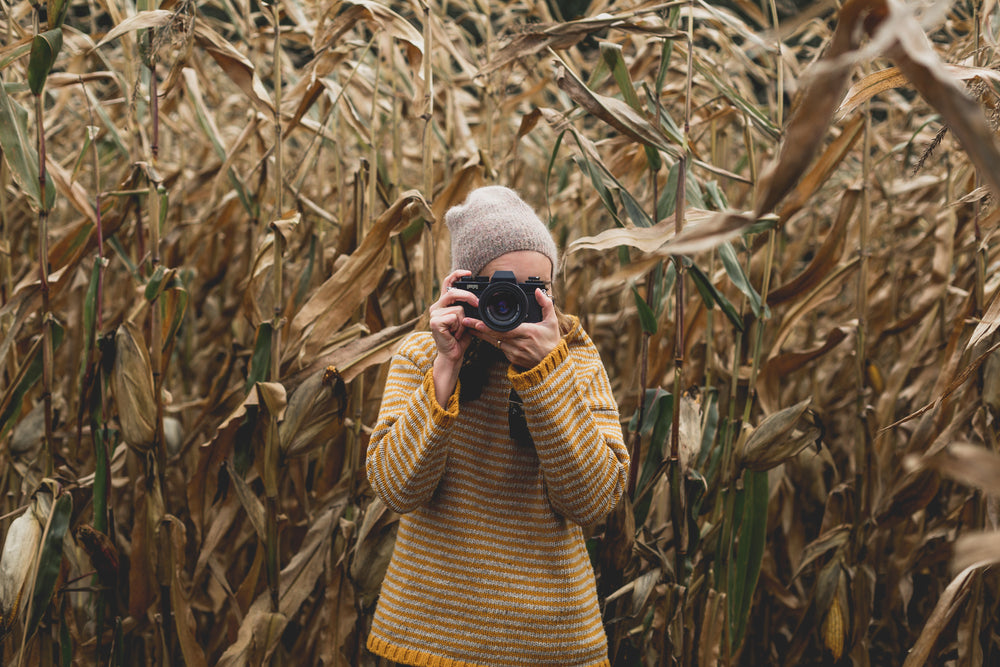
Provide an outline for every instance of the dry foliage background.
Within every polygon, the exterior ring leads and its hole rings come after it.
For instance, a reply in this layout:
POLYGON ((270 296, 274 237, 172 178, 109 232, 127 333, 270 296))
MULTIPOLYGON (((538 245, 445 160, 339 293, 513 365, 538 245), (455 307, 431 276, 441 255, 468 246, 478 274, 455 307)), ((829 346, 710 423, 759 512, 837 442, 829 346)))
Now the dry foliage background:
POLYGON ((0 56, 0 294, 0 533, 0 661, 4 664, 374 664, 362 647, 397 519, 374 499, 364 477, 363 453, 390 351, 418 322, 448 264, 443 212, 477 184, 499 182, 519 188, 549 222, 566 256, 557 288, 565 310, 580 314, 607 361, 635 458, 633 494, 590 539, 614 665, 811 664, 998 664, 997 623, 1000 369, 997 252, 997 2, 899 3, 880 0, 778 4, 679 2, 315 2, 51 0, 45 5, 3 2, 0 56))

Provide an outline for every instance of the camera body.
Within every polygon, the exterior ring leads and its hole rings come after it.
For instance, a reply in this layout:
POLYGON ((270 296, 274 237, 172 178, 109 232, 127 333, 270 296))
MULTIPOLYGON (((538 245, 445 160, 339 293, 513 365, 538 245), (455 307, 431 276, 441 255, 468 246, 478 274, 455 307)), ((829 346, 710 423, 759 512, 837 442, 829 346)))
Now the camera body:
POLYGON ((537 277, 529 277, 525 283, 518 283, 515 274, 510 271, 497 271, 490 277, 480 276, 461 279, 452 284, 455 288, 465 290, 477 295, 479 302, 478 307, 462 302, 466 317, 480 319, 495 331, 510 331, 524 322, 534 323, 542 321, 542 310, 535 297, 535 288, 545 289, 545 283, 537 277))

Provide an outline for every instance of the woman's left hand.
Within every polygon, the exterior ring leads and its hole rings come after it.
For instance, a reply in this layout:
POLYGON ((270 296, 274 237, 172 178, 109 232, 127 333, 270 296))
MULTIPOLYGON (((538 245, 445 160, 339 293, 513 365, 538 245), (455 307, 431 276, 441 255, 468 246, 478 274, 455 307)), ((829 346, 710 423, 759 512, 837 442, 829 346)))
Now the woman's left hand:
POLYGON ((495 346, 502 351, 511 364, 520 369, 527 370, 539 364, 560 342, 561 334, 553 301, 544 290, 535 288, 535 297, 541 308, 542 320, 536 323, 522 323, 511 331, 501 332, 492 330, 483 321, 467 318, 463 323, 467 328, 474 329, 473 335, 495 346))

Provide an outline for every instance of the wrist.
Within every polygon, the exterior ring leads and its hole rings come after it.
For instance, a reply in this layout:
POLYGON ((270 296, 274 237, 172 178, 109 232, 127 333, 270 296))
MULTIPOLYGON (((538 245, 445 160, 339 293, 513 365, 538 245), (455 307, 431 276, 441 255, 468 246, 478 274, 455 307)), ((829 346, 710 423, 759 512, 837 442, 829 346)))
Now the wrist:
POLYGON ((437 401, 441 406, 446 406, 457 385, 459 374, 461 367, 461 361, 456 363, 439 354, 434 361, 432 369, 434 388, 437 401))

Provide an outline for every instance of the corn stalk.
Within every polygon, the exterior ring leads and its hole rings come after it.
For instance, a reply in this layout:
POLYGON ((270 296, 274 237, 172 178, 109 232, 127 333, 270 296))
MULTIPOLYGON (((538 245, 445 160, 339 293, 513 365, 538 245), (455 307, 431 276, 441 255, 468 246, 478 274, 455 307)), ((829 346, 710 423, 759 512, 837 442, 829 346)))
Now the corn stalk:
MULTIPOLYGON (((280 563, 278 523, 279 502, 280 436, 278 423, 279 415, 269 412, 269 424, 266 437, 264 470, 266 534, 267 576, 271 613, 279 612, 280 589, 279 582, 280 563)), ((284 215, 284 197, 283 141, 281 115, 282 89, 280 2, 274 2, 270 7, 270 17, 274 32, 272 59, 274 96, 274 122, 276 167, 275 182, 276 221, 284 215)), ((281 333, 283 322, 283 263, 284 237, 276 227, 273 232, 273 295, 274 307, 270 356, 270 377, 275 383, 281 378, 281 333)))

